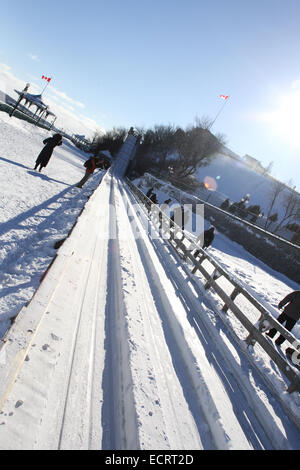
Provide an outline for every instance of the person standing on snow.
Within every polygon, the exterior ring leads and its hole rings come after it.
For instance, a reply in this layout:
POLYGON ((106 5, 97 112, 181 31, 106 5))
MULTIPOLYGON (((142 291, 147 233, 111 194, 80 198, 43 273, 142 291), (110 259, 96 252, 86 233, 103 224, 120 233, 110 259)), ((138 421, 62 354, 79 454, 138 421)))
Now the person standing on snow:
POLYGON ((147 191, 146 195, 147 199, 148 197, 149 199, 152 194, 154 188, 153 187, 151 188, 147 191))
POLYGON ((169 199, 165 200, 163 204, 162 204, 160 208, 161 212, 159 214, 159 219, 160 223, 159 227, 161 230, 162 226, 162 218, 163 220, 162 212, 164 212, 169 205, 172 200, 170 197, 169 199))
POLYGON ((154 205, 158 205, 159 202, 158 201, 156 193, 153 193, 150 197, 151 204, 148 208, 148 213, 150 213, 150 212, 155 210, 154 207, 154 205))
POLYGON ((58 146, 62 145, 62 135, 60 134, 55 134, 53 137, 45 139, 43 142, 45 146, 42 150, 37 158, 36 163, 34 169, 35 170, 37 169, 38 165, 40 165, 39 172, 41 172, 42 168, 47 166, 48 163, 52 155, 53 151, 56 146, 58 146))
POLYGON ((184 230, 185 226, 189 219, 189 212, 184 210, 184 208, 183 206, 179 206, 175 208, 172 217, 171 215, 171 220, 183 230, 184 230))
MULTIPOLYGON (((278 305, 279 310, 280 309, 287 305, 277 319, 277 321, 281 324, 285 323, 285 328, 290 332, 300 318, 300 290, 292 292, 285 297, 278 305)), ((273 328, 267 332, 266 335, 273 338, 277 332, 276 328, 273 328)), ((280 335, 276 341, 275 340, 276 345, 281 345, 285 340, 284 336, 280 335)))

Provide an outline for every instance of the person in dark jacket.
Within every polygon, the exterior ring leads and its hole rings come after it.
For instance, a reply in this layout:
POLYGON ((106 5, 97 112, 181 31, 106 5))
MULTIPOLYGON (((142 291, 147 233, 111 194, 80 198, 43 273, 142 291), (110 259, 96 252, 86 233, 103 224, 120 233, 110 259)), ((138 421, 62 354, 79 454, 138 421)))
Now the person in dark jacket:
POLYGON ((39 172, 41 172, 42 168, 47 166, 48 163, 52 155, 53 151, 56 146, 58 146, 62 145, 62 135, 60 134, 55 134, 53 137, 45 139, 43 142, 45 146, 42 150, 37 158, 34 169, 35 171, 40 164, 39 172))
POLYGON ((150 197, 152 193, 154 188, 153 187, 149 189, 146 194, 146 197, 150 198, 150 197))
POLYGON ((103 162, 101 157, 97 156, 91 156, 84 164, 86 170, 85 174, 81 181, 77 183, 76 187, 81 188, 86 183, 89 178, 94 172, 96 168, 100 168, 103 169, 103 162))
POLYGON ((158 201, 156 193, 153 193, 150 198, 150 199, 152 203, 157 205, 158 203, 158 201))
POLYGON ((149 199, 150 199, 151 203, 151 204, 148 208, 148 212, 150 215, 150 212, 154 210, 153 205, 158 205, 159 202, 158 201, 156 193, 153 193, 149 199))
POLYGON ((173 213, 171 217, 171 220, 183 230, 184 230, 185 226, 189 219, 189 212, 184 210, 184 208, 183 206, 179 206, 175 208, 173 213))
MULTIPOLYGON (((205 249, 209 247, 212 243, 214 239, 215 235, 215 227, 211 226, 210 228, 204 231, 203 236, 203 240, 204 240, 202 248, 205 249)), ((194 256, 197 257, 200 252, 200 250, 197 250, 194 252, 194 256)), ((201 240, 202 234, 197 238, 196 242, 198 242, 201 240)))
POLYGON ((169 205, 172 200, 170 197, 169 199, 165 200, 163 204, 162 204, 160 208, 161 212, 159 214, 159 220, 160 224, 159 227, 161 230, 162 226, 162 221, 163 215, 162 217, 162 212, 164 212, 169 205))
MULTIPOLYGON (((285 297, 278 305, 279 310, 280 309, 287 305, 277 319, 277 321, 281 324, 285 323, 285 328, 290 332, 300 318, 300 290, 292 292, 285 297)), ((273 328, 266 333, 269 337, 273 338, 277 332, 276 328, 273 328)), ((275 342, 277 345, 281 345, 285 340, 284 336, 281 334, 275 342)))

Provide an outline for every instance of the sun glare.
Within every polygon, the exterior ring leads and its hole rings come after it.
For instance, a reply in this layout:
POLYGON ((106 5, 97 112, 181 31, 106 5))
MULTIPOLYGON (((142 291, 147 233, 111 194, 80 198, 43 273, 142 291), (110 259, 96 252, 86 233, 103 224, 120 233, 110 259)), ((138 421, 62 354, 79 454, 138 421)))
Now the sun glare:
POLYGON ((300 88, 299 88, 288 95, 282 96, 279 99, 276 107, 273 111, 262 113, 259 119, 269 124, 274 132, 292 146, 300 149, 299 129, 300 115, 300 88))

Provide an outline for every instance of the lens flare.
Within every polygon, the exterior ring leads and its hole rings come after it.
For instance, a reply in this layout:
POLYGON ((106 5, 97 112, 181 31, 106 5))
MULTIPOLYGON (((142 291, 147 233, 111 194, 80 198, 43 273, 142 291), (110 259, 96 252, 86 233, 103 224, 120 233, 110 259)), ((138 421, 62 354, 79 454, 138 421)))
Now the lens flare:
POLYGON ((215 179, 213 177, 207 176, 204 179, 204 185, 206 188, 207 189, 211 191, 216 191, 217 187, 217 183, 215 179))

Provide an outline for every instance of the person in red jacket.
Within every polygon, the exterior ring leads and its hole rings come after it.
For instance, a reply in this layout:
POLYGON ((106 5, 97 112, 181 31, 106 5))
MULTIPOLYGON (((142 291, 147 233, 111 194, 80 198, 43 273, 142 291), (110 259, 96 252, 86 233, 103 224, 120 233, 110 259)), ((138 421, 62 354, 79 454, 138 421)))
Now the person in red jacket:
POLYGON ((96 156, 93 156, 87 160, 84 164, 86 171, 84 176, 79 183, 77 183, 76 187, 81 188, 86 183, 89 178, 94 172, 96 168, 102 168, 103 166, 100 158, 96 156))
MULTIPOLYGON (((283 308, 286 304, 286 306, 283 311, 279 316, 277 320, 281 324, 285 323, 285 328, 290 332, 294 326, 300 318, 300 290, 292 292, 285 297, 278 305, 279 309, 283 308)), ((273 338, 277 332, 276 328, 273 328, 266 333, 269 337, 273 338)), ((277 345, 281 345, 285 340, 284 336, 281 334, 275 342, 277 345)))

